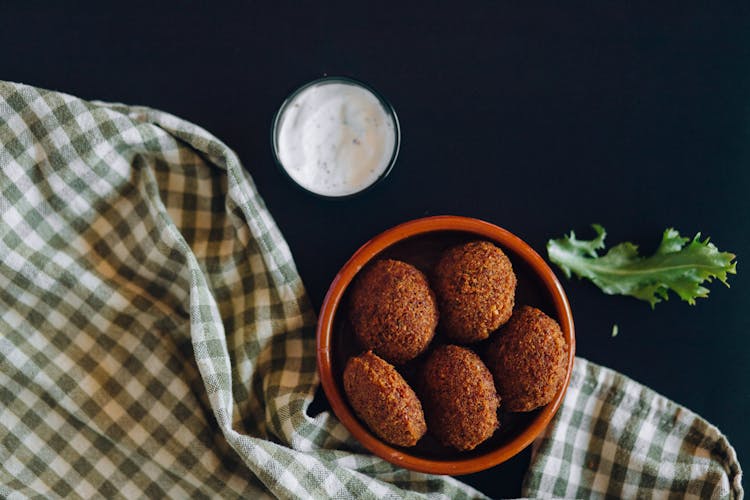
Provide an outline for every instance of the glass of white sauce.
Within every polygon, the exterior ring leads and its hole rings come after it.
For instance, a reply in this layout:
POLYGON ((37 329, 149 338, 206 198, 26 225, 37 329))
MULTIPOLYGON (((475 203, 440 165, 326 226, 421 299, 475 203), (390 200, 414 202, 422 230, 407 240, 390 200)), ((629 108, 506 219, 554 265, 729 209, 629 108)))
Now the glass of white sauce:
POLYGON ((306 84, 294 91, 282 104, 274 118, 272 130, 272 147, 275 159, 285 174, 306 191, 325 198, 346 198, 365 191, 384 179, 394 166, 400 146, 400 128, 395 111, 389 102, 367 85, 347 77, 325 77, 306 84))

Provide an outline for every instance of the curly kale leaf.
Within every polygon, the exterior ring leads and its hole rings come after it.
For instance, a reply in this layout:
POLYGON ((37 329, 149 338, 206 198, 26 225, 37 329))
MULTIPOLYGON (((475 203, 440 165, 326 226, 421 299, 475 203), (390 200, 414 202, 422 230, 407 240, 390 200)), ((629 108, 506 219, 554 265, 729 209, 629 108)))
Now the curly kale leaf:
POLYGON ((629 242, 620 243, 602 255, 598 255, 605 247, 606 230, 600 225, 594 223, 593 227, 597 234, 593 240, 578 240, 573 232, 559 239, 550 239, 546 245, 550 260, 559 266, 568 278, 573 274, 581 278, 589 279, 607 294, 629 295, 648 302, 654 307, 656 303, 668 299, 668 291, 672 290, 683 300, 694 306, 696 298, 707 297, 709 290, 702 285, 716 279, 728 286, 727 274, 736 274, 735 254, 721 251, 706 238, 701 240, 700 232, 692 239, 682 237, 675 229, 669 228, 664 231, 661 243, 653 255, 645 257, 639 255, 637 246, 629 242))

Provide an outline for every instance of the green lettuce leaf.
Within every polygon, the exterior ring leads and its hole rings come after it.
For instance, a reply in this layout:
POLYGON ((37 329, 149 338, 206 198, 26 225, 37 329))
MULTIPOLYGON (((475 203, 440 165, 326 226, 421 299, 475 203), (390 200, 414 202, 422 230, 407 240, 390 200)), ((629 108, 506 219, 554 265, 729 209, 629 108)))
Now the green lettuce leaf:
POLYGON ((706 238, 702 241, 700 232, 692 239, 682 237, 675 229, 669 228, 664 231, 661 243, 653 255, 646 257, 639 256, 637 246, 629 242, 619 243, 600 256, 598 251, 604 249, 605 229, 599 224, 592 225, 597 234, 593 240, 578 240, 573 232, 559 239, 550 239, 547 244, 548 258, 560 267, 568 279, 573 274, 581 278, 589 279, 607 294, 629 295, 648 302, 654 307, 656 303, 668 299, 668 291, 672 290, 683 300, 694 306, 696 298, 707 297, 709 290, 701 285, 715 278, 728 286, 727 274, 736 274, 735 254, 720 251, 706 238))

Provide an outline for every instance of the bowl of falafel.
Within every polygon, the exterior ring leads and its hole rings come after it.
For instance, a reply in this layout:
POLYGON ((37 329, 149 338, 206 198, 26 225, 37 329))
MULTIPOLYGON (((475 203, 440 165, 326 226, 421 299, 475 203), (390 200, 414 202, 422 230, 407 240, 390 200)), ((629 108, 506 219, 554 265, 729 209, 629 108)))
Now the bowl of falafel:
POLYGON ((456 216, 434 216, 410 221, 383 232, 362 246, 337 273, 322 304, 317 329, 317 361, 323 389, 334 413, 364 447, 389 462, 419 472, 458 475, 484 470, 506 461, 527 447, 547 426, 562 402, 572 370, 575 351, 574 325, 568 299, 552 270, 530 246, 508 231, 482 220, 456 216))

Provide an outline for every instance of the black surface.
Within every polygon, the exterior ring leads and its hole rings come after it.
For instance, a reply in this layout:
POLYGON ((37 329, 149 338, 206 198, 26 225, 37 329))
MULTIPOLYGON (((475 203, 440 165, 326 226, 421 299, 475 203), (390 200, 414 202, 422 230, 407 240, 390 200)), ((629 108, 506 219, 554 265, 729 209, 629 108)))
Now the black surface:
MULTIPOLYGON (((665 227, 674 226, 684 233, 705 232, 722 249, 738 253, 739 274, 731 278, 731 290, 713 283, 710 298, 693 307, 674 299, 653 309, 631 298, 605 296, 587 282, 564 281, 575 314, 579 355, 619 370, 699 413, 726 433, 742 461, 750 457, 750 433, 746 422, 750 407, 750 323, 746 315, 750 297, 750 275, 744 268, 750 249, 750 18, 747 11, 721 6, 656 10, 639 8, 628 2, 595 2, 586 7, 514 7, 486 2, 461 10, 429 6, 344 3, 324 9, 318 2, 284 7, 242 2, 200 5, 126 2, 115 10, 102 4, 7 2, 0 5, 1 78, 61 90, 83 97, 148 105, 169 111, 206 127, 239 153, 289 243, 315 307, 319 306, 331 279, 352 252, 373 235, 402 221, 430 214, 463 214, 485 219, 513 231, 542 253, 546 240, 573 229, 588 237, 587 224, 600 221, 609 230, 609 241, 632 240, 652 251, 665 227), (274 112, 290 90, 325 73, 349 75, 371 84, 395 105, 403 130, 401 156, 386 183, 361 198, 338 203, 321 201, 293 187, 273 165, 267 132, 274 112), (609 337, 613 323, 619 324, 619 337, 609 337)), ((520 494, 520 479, 529 457, 527 452, 516 460, 465 479, 493 496, 520 494)))

